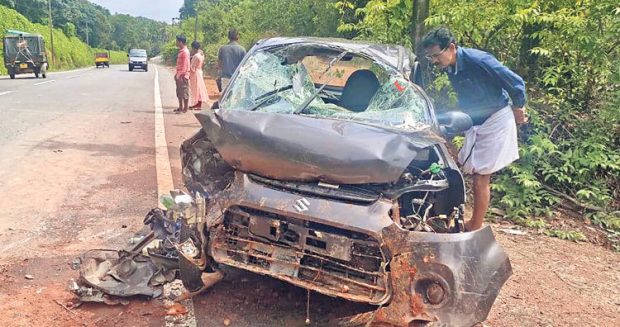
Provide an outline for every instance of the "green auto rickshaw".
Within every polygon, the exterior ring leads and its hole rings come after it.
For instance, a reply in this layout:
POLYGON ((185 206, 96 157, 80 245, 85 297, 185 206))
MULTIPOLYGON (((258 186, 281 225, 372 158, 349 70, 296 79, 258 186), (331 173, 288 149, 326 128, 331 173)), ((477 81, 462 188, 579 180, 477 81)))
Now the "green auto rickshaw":
POLYGON ((41 77, 46 78, 46 73, 48 68, 48 64, 45 49, 45 43, 43 37, 37 34, 32 34, 25 32, 8 30, 3 40, 4 50, 4 64, 11 79, 14 79, 16 74, 33 73, 36 78, 41 77))

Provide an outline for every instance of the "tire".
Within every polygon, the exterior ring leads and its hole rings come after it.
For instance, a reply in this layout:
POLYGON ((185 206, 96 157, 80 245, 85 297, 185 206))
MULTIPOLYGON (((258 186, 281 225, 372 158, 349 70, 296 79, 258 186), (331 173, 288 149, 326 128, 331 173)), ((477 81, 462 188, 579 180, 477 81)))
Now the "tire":
POLYGON ((15 79, 15 73, 9 73, 10 79, 15 79))
POLYGON ((145 72, 148 72, 148 66, 145 66, 144 69, 145 72))
POLYGON ((134 70, 133 69, 134 67, 130 65, 129 66, 129 70, 130 72, 134 70))
MULTIPOLYGON (((183 255, 179 254, 179 272, 180 278, 184 286, 187 290, 191 292, 195 292, 201 289, 204 285, 201 278, 202 271, 184 257, 183 255)), ((190 238, 191 233, 190 228, 186 223, 182 223, 179 238, 181 243, 185 241, 190 238)))

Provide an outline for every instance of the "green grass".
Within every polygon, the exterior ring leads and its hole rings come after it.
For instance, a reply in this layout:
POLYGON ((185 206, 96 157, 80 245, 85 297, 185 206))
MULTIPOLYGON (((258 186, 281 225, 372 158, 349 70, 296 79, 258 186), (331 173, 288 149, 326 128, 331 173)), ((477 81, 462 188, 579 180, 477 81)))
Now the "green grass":
POLYGON ((586 237, 582 232, 578 231, 567 231, 551 229, 544 232, 544 234, 548 236, 560 238, 560 239, 574 241, 574 242, 585 241, 588 239, 586 237))

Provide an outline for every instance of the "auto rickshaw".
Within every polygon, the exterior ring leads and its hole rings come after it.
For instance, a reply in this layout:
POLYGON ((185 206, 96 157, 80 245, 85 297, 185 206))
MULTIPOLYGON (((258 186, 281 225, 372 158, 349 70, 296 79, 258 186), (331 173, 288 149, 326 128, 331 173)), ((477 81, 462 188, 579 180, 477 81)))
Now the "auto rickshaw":
POLYGON ((106 52, 100 52, 95 54, 95 64, 97 68, 102 67, 108 67, 109 69, 109 54, 106 52))
POLYGON ((4 63, 9 75, 12 80, 18 74, 33 73, 37 79, 41 74, 41 77, 46 78, 46 74, 48 67, 48 63, 45 51, 45 42, 41 35, 18 31, 8 30, 3 40, 4 48, 4 63))

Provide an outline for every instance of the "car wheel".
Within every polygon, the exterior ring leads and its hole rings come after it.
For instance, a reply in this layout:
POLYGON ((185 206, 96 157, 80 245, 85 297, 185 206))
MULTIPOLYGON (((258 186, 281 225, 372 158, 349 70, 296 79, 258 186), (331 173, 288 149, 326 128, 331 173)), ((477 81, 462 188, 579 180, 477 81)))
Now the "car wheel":
MULTIPOLYGON (((202 273, 201 269, 198 268, 192 263, 183 256, 184 255, 179 254, 179 274, 182 282, 184 286, 188 291, 193 292, 200 290, 204 285, 201 278, 202 273)), ((190 238, 191 233, 190 228, 186 223, 182 223, 179 236, 180 244, 190 238)))
POLYGON ((133 66, 130 65, 129 67, 129 71, 133 71, 133 66))
POLYGON ((144 68, 145 72, 148 72, 148 66, 145 66, 144 68))
POLYGON ((9 73, 10 79, 15 79, 15 73, 9 73))

